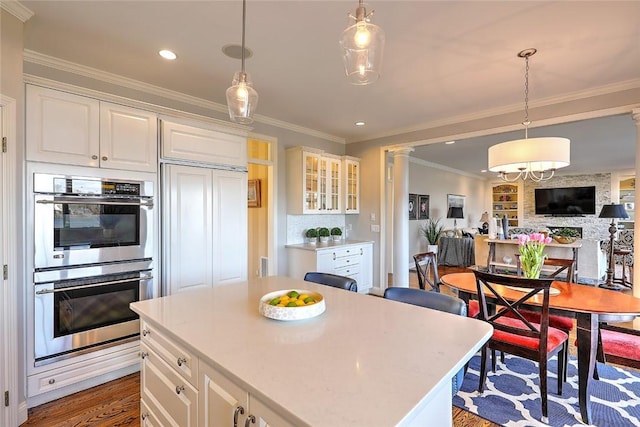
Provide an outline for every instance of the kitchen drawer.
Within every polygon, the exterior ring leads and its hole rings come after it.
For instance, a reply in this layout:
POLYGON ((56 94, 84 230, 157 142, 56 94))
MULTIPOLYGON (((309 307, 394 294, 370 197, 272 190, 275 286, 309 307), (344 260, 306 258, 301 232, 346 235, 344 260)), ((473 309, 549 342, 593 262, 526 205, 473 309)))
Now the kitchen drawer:
POLYGON ((361 278, 359 265, 336 269, 335 270, 335 274, 342 276, 353 278, 356 282, 360 283, 361 278))
POLYGON ((362 256, 363 252, 362 248, 358 246, 346 246, 348 247, 337 248, 332 251, 333 257, 336 261, 342 258, 352 257, 356 256, 358 257, 362 256))
POLYGON ((165 418, 163 425, 182 427, 197 426, 197 418, 198 390, 186 381, 184 377, 168 364, 154 351, 143 343, 141 347, 142 366, 141 385, 141 398, 149 405, 158 409, 154 413, 157 418, 165 418))
POLYGON ((143 321, 141 324, 141 342, 148 346, 153 350, 170 366, 178 372, 193 386, 197 388, 198 368, 198 361, 197 357, 175 343, 172 339, 165 336, 151 325, 143 321))
POLYGON ((356 268, 354 267, 360 264, 361 257, 359 256, 350 256, 348 257, 344 257, 335 259, 334 264, 333 263, 335 269, 338 269, 350 267, 356 268))
POLYGON ((147 402, 143 399, 141 399, 140 404, 140 427, 159 427, 170 424, 170 421, 162 416, 162 411, 157 409, 151 402, 147 402))

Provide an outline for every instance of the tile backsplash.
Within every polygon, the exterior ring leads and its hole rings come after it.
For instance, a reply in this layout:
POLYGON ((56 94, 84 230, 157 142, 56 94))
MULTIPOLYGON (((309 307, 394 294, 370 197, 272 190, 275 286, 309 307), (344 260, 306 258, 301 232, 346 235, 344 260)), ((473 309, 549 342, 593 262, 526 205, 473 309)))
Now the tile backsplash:
POLYGON ((304 243, 304 234, 308 228, 312 228, 325 227, 329 228, 336 227, 340 227, 343 232, 343 239, 348 237, 345 231, 345 216, 340 214, 332 215, 322 214, 324 215, 287 215, 287 244, 291 244, 304 243))

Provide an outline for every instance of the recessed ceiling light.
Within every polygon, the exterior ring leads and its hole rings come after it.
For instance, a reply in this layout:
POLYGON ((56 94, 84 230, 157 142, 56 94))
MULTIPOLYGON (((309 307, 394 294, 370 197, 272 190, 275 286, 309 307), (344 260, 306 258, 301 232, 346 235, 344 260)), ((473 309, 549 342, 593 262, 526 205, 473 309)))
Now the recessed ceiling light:
POLYGON ((158 52, 160 56, 168 60, 175 60, 177 57, 177 55, 173 52, 169 50, 161 50, 158 52))
POLYGON ((450 145, 455 144, 456 141, 449 141, 445 142, 446 145, 450 145))
POLYGON ((363 121, 358 121, 354 123, 356 127, 357 126, 364 126, 365 124, 365 122, 363 121))

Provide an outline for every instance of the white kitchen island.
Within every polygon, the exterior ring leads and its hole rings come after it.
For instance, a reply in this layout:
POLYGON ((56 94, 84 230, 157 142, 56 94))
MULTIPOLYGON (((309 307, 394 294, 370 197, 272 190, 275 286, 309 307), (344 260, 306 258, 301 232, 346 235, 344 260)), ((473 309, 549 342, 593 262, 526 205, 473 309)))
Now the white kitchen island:
POLYGON ((222 286, 133 303, 130 307, 141 316, 143 369, 141 416, 150 423, 209 426, 234 426, 234 414, 239 426, 328 426, 446 426, 452 424, 451 379, 491 335, 492 329, 488 324, 477 320, 285 277, 267 277, 242 283, 222 286), (258 311, 259 300, 267 292, 289 289, 302 289, 321 293, 325 297, 326 311, 317 317, 296 321, 281 321, 265 318, 258 311))

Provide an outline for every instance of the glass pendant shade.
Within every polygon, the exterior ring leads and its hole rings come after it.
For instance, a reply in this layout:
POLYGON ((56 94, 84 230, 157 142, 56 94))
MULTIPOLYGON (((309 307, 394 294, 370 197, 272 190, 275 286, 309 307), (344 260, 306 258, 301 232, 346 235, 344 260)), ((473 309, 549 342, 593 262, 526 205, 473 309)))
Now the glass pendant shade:
POLYGON ((234 122, 244 124, 249 124, 253 122, 253 114, 257 106, 258 100, 258 93, 253 89, 249 74, 238 70, 234 75, 232 86, 226 90, 226 97, 230 119, 234 122))
POLYGON ((382 29, 378 26, 363 19, 350 26, 343 31, 340 42, 343 52, 343 61, 348 82, 357 85, 364 85, 372 83, 378 79, 380 75, 385 39, 385 35, 382 29))

